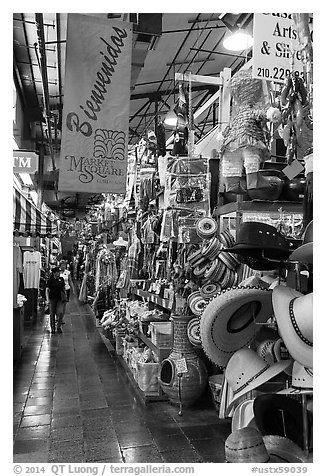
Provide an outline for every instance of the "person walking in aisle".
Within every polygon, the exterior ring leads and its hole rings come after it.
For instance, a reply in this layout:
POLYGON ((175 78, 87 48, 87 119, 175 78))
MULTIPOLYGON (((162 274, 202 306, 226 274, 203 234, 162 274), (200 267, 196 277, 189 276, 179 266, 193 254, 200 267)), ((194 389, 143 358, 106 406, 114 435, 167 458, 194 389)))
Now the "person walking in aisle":
MULTIPOLYGON (((67 263, 65 260, 61 260, 60 265, 60 276, 64 279, 65 283, 65 289, 67 298, 67 302, 69 301, 71 288, 75 294, 74 288, 73 281, 72 283, 71 273, 67 268, 67 263)), ((66 310, 66 302, 64 306, 63 317, 64 317, 66 310)), ((63 320, 61 324, 65 324, 63 320)))
POLYGON ((55 267, 52 271, 51 275, 48 281, 47 281, 45 293, 46 293, 46 304, 49 305, 50 311, 50 318, 51 334, 55 334, 55 320, 57 316, 57 332, 62 334, 62 323, 64 312, 66 300, 65 283, 64 279, 60 275, 60 267, 55 267))

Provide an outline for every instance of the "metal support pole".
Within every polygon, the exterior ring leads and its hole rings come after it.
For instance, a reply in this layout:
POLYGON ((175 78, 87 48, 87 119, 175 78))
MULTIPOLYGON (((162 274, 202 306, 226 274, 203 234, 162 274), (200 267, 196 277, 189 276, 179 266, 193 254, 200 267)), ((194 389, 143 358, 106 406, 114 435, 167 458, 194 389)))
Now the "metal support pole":
POLYGON ((39 150, 38 171, 38 175, 37 192, 38 194, 37 205, 40 209, 43 202, 43 197, 44 191, 43 184, 44 164, 44 144, 39 145, 39 150))

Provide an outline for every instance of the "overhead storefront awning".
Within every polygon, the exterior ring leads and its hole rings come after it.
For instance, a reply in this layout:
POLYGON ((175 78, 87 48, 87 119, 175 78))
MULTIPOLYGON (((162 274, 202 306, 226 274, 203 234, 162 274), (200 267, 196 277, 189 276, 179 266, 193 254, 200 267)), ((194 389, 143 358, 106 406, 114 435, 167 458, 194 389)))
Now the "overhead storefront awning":
POLYGON ((15 236, 36 237, 50 237, 59 236, 59 230, 58 221, 52 219, 43 213, 27 198, 23 194, 14 184, 13 189, 13 231, 15 236))

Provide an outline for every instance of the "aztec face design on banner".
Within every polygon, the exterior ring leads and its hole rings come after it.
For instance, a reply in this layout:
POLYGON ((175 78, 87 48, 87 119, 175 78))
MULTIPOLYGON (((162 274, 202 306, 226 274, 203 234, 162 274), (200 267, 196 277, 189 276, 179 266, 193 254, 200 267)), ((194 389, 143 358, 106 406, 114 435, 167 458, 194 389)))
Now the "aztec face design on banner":
POLYGON ((66 66, 65 79, 65 102, 63 118, 61 156, 58 191, 125 193, 126 184, 130 87, 132 30, 130 24, 125 22, 114 22, 80 14, 68 14, 66 66))

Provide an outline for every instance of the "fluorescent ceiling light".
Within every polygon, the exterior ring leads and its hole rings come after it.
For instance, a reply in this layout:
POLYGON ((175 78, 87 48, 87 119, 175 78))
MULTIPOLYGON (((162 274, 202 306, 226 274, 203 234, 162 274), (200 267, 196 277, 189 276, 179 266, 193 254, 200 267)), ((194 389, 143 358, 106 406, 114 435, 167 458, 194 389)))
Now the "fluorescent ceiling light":
POLYGON ((164 121, 164 122, 166 125, 175 127, 177 124, 177 116, 173 110, 171 109, 166 115, 164 121))
POLYGON ((253 44, 253 37, 249 34, 243 31, 240 30, 236 32, 227 37, 223 42, 223 47, 228 50, 233 51, 239 51, 249 49, 253 44))
POLYGON ((22 180, 25 186, 26 185, 33 185, 33 183, 31 178, 29 174, 27 173, 19 173, 20 177, 22 180))

